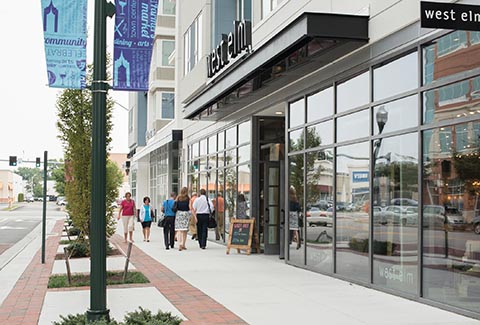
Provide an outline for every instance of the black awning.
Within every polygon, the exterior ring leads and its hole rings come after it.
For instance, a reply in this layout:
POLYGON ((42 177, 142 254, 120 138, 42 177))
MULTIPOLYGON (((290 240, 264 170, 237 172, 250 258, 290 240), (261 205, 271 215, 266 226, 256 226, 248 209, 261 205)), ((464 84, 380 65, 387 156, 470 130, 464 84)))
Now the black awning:
POLYGON ((275 36, 264 45, 235 63, 214 80, 198 95, 186 103, 185 119, 219 120, 235 111, 277 89, 345 55, 362 46, 368 42, 368 16, 360 16, 319 13, 304 13, 275 36))

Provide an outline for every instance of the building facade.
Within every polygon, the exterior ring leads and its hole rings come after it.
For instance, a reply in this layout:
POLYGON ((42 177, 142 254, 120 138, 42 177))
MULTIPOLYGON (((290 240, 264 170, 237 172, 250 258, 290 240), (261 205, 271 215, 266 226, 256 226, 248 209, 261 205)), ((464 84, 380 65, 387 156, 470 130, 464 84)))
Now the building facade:
POLYGON ((179 185, 187 185, 193 193, 204 188, 217 205, 219 228, 210 231, 209 239, 227 242, 231 217, 254 217, 262 254, 276 254, 290 264, 319 272, 479 318, 478 303, 480 296, 480 242, 478 220, 480 178, 477 174, 480 148, 480 61, 480 32, 420 28, 420 1, 404 1, 220 0, 177 2, 175 113, 181 115, 182 142, 178 152, 181 164, 178 171, 179 185))

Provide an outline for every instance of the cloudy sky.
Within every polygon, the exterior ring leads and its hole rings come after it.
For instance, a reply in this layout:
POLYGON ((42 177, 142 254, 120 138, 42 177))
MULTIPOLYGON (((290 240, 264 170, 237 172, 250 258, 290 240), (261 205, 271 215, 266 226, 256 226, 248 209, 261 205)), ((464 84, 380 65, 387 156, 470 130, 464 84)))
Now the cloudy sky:
MULTIPOLYGON (((41 0, 27 0, 25 1, 3 1, 3 5, 0 15, 0 27, 2 44, 0 54, 0 103, 1 107, 0 116, 0 170, 8 167, 8 156, 15 155, 26 160, 35 160, 35 157, 42 157, 45 150, 49 151, 49 158, 63 158, 63 150, 60 142, 57 138, 58 132, 55 125, 57 121, 55 103, 60 90, 48 88, 43 40, 43 36, 41 16, 41 0)), ((128 113, 120 105, 128 107, 128 92, 110 91, 111 96, 120 104, 114 107, 114 128, 113 133, 112 152, 128 152, 128 137, 127 133, 128 113)), ((94 0, 89 0, 88 27, 88 46, 87 59, 90 64, 93 60, 92 38, 93 32, 93 12, 94 0)), ((109 30, 108 41, 108 50, 113 56, 113 19, 107 19, 107 25, 109 30)))

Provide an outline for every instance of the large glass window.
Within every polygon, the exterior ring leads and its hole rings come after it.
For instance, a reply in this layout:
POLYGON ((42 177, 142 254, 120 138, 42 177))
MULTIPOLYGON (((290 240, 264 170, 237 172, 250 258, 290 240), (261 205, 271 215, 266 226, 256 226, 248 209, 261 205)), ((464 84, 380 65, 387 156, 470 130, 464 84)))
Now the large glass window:
POLYGON ((417 126, 418 124, 418 96, 414 95, 375 107, 373 112, 374 124, 374 134, 391 132, 417 126), (382 132, 379 132, 381 128, 382 132))
POLYGON ((175 11, 176 3, 175 1, 167 0, 161 0, 162 7, 161 14, 166 15, 175 15, 175 11))
POLYGON ((295 127, 301 125, 305 123, 305 101, 304 99, 301 99, 289 104, 289 126, 290 128, 295 127))
POLYGON ((242 144, 247 142, 251 142, 251 138, 250 140, 251 134, 251 123, 250 121, 246 121, 246 122, 239 124, 238 129, 238 134, 239 132, 238 138, 239 136, 238 143, 238 144, 242 144))
POLYGON ((162 92, 161 99, 162 99, 161 106, 162 115, 162 119, 173 119, 175 115, 174 102, 174 93, 172 93, 162 92))
POLYGON ((304 154, 301 154, 289 157, 289 184, 288 203, 289 209, 286 218, 288 218, 289 261, 295 264, 301 265, 305 265, 304 253, 305 255, 305 245, 301 245, 304 241, 303 229, 304 223, 304 154))
POLYGON ((368 141, 356 144, 337 148, 336 163, 336 184, 337 188, 336 193, 336 245, 337 249, 336 254, 336 270, 339 274, 366 282, 370 281, 369 254, 369 215, 368 204, 370 196, 369 185, 370 164, 369 145, 368 141))
POLYGON ((306 210, 305 214, 306 232, 307 259, 306 264, 311 267, 318 270, 329 273, 333 272, 333 225, 334 211, 333 206, 334 192, 333 187, 334 183, 333 176, 333 149, 328 149, 315 152, 307 153, 306 158, 305 170, 306 174, 306 210))
POLYGON ((362 74, 342 83, 337 86, 337 113, 343 112, 369 103, 370 99, 369 91, 370 87, 369 82, 369 72, 367 71, 362 74))
POLYGON ((280 4, 283 0, 262 0, 262 9, 261 13, 262 15, 262 19, 263 19, 280 4))
POLYGON ((300 129, 290 132, 289 133, 289 151, 292 152, 302 150, 304 147, 304 129, 300 129))
POLYGON ((368 136, 370 131, 369 116, 369 110, 364 110, 359 112, 348 115, 337 119, 337 142, 347 141, 364 137, 368 136))
POLYGON ((414 52, 373 70, 374 101, 383 99, 418 87, 418 56, 417 52, 414 52))
POLYGON ((226 148, 232 147, 237 145, 237 127, 235 126, 226 131, 226 148))
POLYGON ((307 97, 307 122, 311 122, 313 121, 331 116, 334 112, 334 101, 333 86, 317 93, 307 97))
POLYGON ((419 196, 418 187, 418 163, 417 132, 404 135, 376 140, 373 142, 374 156, 373 200, 372 204, 374 229, 373 238, 374 259, 373 268, 374 283, 388 288, 406 292, 412 294, 416 294, 418 283, 418 202, 419 196))
POLYGON ((306 147, 309 148, 328 145, 333 143, 333 121, 331 120, 321 123, 317 124, 307 128, 307 140, 306 147))
MULTIPOLYGON (((479 216, 480 206, 479 194, 480 190, 480 171, 478 164, 480 153, 480 133, 473 123, 466 123, 450 127, 450 132, 454 135, 461 131, 466 131, 470 140, 468 149, 461 153, 452 151, 443 153, 438 150, 440 138, 439 137, 446 129, 442 128, 426 131, 423 136, 425 149, 423 157, 424 170, 423 183, 423 234, 424 238, 423 257, 423 290, 425 297, 437 301, 472 311, 478 313, 478 302, 480 286, 480 272, 478 268, 480 261, 480 220, 479 216)), ((452 140, 453 147, 457 146, 455 135, 452 140)))
POLYGON ((186 74, 194 68, 199 61, 203 51, 202 44, 202 38, 203 34, 202 31, 203 27, 202 14, 201 12, 195 19, 188 29, 184 35, 184 74, 186 74))
POLYGON ((169 66, 173 67, 175 65, 169 63, 169 58, 175 48, 175 41, 171 40, 162 40, 162 66, 167 67, 165 66, 169 66))

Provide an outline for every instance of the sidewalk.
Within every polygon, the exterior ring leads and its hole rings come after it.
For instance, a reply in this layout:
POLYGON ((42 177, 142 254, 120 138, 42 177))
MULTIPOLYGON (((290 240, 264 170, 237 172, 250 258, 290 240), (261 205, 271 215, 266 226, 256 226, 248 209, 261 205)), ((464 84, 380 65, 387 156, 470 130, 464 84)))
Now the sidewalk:
MULTIPOLYGON (((107 306, 111 311, 110 315, 117 320, 122 320, 124 312, 136 310, 140 305, 153 311, 162 310, 171 312, 183 318, 187 324, 394 324, 480 324, 480 321, 462 316, 412 301, 287 265, 277 257, 237 254, 235 250, 227 256, 225 246, 209 242, 206 250, 200 250, 196 241, 187 240, 187 251, 165 250, 161 230, 156 227, 152 228, 152 242, 143 242, 137 226, 131 258, 132 264, 149 278, 150 284, 136 285, 109 286, 107 292, 107 306)), ((89 305, 89 288, 47 290, 45 285, 54 263, 53 258, 58 248, 58 236, 49 236, 47 244, 47 264, 42 268, 37 254, 0 307, 0 324, 49 324, 63 315, 85 312, 89 305)), ((122 235, 117 234, 112 239, 113 243, 126 250, 122 235)), ((54 231, 58 231, 58 224, 54 231)))

